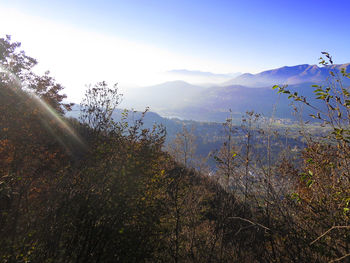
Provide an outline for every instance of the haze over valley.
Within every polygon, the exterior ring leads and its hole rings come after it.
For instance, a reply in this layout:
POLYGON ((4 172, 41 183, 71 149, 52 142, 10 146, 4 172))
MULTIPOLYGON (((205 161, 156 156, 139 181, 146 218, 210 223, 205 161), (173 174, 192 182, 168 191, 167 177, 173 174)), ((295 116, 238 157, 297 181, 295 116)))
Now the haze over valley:
MULTIPOLYGON (((350 63, 344 64, 321 67, 314 65, 307 65, 287 66, 275 69, 265 71, 255 74, 245 73, 220 83, 202 85, 198 84, 191 84, 182 80, 171 81, 156 85, 131 89, 125 89, 124 95, 124 102, 120 105, 128 108, 132 108, 141 111, 147 107, 165 117, 177 117, 183 119, 202 121, 221 122, 225 121, 227 117, 232 115, 238 122, 246 110, 253 110, 264 115, 266 117, 274 117, 282 119, 296 119, 293 116, 293 110, 287 97, 280 97, 277 92, 272 90, 272 86, 277 85, 288 85, 291 90, 296 91, 301 95, 305 96, 311 99, 315 98, 313 90, 312 84, 326 85, 330 70, 340 75, 341 68, 348 72, 350 68, 350 63)), ((344 79, 346 86, 350 80, 344 79)))

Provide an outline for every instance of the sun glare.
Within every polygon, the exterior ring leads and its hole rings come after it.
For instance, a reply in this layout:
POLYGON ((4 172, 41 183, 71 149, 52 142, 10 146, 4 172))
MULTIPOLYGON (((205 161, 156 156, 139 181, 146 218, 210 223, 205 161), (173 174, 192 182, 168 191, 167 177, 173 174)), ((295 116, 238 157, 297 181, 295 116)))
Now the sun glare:
MULTIPOLYGON (((31 92, 31 98, 34 99, 30 102, 36 104, 44 114, 43 118, 41 120, 44 125, 55 137, 67 150, 67 147, 61 135, 54 131, 52 125, 58 125, 58 126, 64 134, 74 139, 81 147, 86 148, 85 144, 80 137, 58 113, 49 105, 39 97, 31 92)), ((12 91, 16 93, 16 96, 23 96, 24 94, 17 91, 17 87, 23 86, 22 82, 17 76, 5 68, 0 65, 0 72, 5 73, 5 74, 13 84, 11 85, 12 91)), ((22 87, 25 89, 27 87, 22 87)))
POLYGON ((44 101, 34 94, 33 93, 33 98, 35 102, 46 115, 48 117, 42 120, 43 123, 63 146, 67 148, 62 137, 62 136, 55 132, 54 131, 51 127, 53 123, 57 125, 65 134, 70 136, 72 138, 77 142, 79 143, 79 145, 85 148, 86 146, 85 144, 77 133, 71 128, 67 122, 63 120, 61 116, 49 105, 44 101))
POLYGON ((94 83, 104 80, 110 83, 119 83, 122 89, 129 86, 147 86, 171 80, 166 72, 170 70, 179 68, 196 69, 200 68, 204 70, 229 72, 230 67, 209 61, 205 59, 186 56, 177 54, 168 50, 156 47, 149 44, 139 43, 114 36, 109 36, 62 24, 58 24, 41 18, 26 15, 14 9, 1 10, 0 24, 4 25, 3 32, 16 32, 14 40, 20 39, 24 48, 30 56, 37 58, 39 62, 36 71, 44 72, 49 69, 66 88, 66 92, 72 101, 79 102, 84 91, 86 84, 94 83))

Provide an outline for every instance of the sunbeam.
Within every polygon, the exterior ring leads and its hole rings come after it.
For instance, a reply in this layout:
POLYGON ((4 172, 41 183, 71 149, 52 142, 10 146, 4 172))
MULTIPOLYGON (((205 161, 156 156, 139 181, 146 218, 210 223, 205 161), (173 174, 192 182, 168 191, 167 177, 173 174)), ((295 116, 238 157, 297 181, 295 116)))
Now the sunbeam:
MULTIPOLYGON (((54 121, 63 132, 67 134, 82 146, 86 149, 86 145, 80 137, 69 125, 66 121, 64 121, 62 117, 49 105, 39 97, 37 95, 33 94, 33 100, 47 116, 47 119, 42 119, 42 121, 46 124, 48 128, 51 128, 50 121, 54 121)), ((51 129, 52 134, 53 132, 55 136, 57 140, 58 140, 63 144, 65 143, 64 142, 60 136, 51 129)))
POLYGON ((43 114, 41 118, 41 121, 48 131, 55 137, 58 142, 68 150, 70 149, 67 146, 63 137, 67 135, 80 145, 79 146, 83 148, 87 148, 86 144, 84 143, 82 139, 69 124, 65 121, 61 115, 56 112, 53 108, 38 96, 29 90, 23 83, 18 76, 2 66, 0 66, 0 73, 3 73, 2 81, 6 81, 5 76, 8 78, 8 83, 11 88, 12 92, 14 92, 20 100, 24 95, 29 95, 31 99, 30 103, 34 103, 40 110, 43 114), (58 127, 61 130, 58 133, 54 126, 58 127), (27 91, 27 93, 18 92, 22 89, 27 91), (60 132, 64 132, 61 135, 60 132))

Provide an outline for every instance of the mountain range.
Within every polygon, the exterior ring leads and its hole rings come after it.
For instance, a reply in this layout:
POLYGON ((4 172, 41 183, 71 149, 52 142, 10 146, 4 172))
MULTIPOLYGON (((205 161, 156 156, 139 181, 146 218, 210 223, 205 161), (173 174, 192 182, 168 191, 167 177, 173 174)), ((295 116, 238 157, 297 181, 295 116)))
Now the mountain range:
POLYGON ((199 84, 202 86, 204 85, 208 85, 211 83, 215 83, 217 84, 225 82, 230 80, 242 74, 238 72, 234 73, 220 74, 209 72, 195 70, 179 69, 177 70, 171 70, 166 72, 167 75, 172 78, 181 79, 188 82, 192 83, 199 84))
POLYGON ((306 64, 294 66, 286 66, 279 68, 271 70, 264 71, 260 73, 256 74, 245 73, 224 83, 225 86, 232 85, 241 85, 251 87, 264 87, 273 85, 278 84, 298 84, 307 82, 318 83, 325 81, 328 76, 329 78, 329 73, 332 69, 332 71, 339 72, 343 68, 348 72, 350 68, 350 63, 346 63, 348 64, 330 65, 320 67, 316 65, 312 65, 306 64))
MULTIPOLYGON (((279 96, 275 90, 272 90, 272 86, 276 84, 288 84, 290 89, 309 98, 313 98, 313 84, 327 84, 327 79, 332 71, 336 74, 340 74, 340 69, 345 69, 346 72, 350 72, 350 63, 345 64, 333 65, 321 67, 306 64, 294 66, 287 66, 275 69, 269 70, 256 74, 245 73, 222 83, 203 86, 190 84, 184 81, 173 81, 137 89, 132 93, 127 94, 125 99, 128 103, 125 105, 131 105, 136 109, 141 110, 147 106, 153 111, 157 112, 163 116, 174 117, 203 121, 224 121, 229 114, 239 118, 248 110, 253 110, 266 116, 274 116, 280 118, 293 118, 290 102, 285 96, 279 96)), ((350 85, 350 79, 343 79, 345 85, 350 85)))

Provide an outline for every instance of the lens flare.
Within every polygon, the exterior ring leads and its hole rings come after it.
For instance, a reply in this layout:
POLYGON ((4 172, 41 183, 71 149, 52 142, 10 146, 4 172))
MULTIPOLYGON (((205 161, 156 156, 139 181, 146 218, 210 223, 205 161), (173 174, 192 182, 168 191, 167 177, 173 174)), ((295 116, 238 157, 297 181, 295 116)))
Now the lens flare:
MULTIPOLYGON (((46 119, 42 119, 43 123, 54 133, 55 133, 50 125, 50 121, 53 121, 58 127, 72 138, 82 146, 86 146, 85 144, 75 131, 69 125, 66 121, 64 121, 62 117, 49 105, 39 97, 37 95, 33 94, 33 100, 40 108, 46 115, 46 119)), ((63 145, 64 143, 62 139, 58 134, 55 134, 56 137, 63 145)))
POLYGON ((11 90, 18 96, 18 99, 21 99, 21 97, 29 95, 31 99, 30 103, 34 103, 40 110, 43 114, 41 121, 45 127, 57 140, 60 144, 66 148, 66 150, 71 151, 65 142, 64 137, 66 134, 71 138, 83 148, 86 149, 87 147, 86 145, 80 137, 69 125, 60 114, 57 113, 54 109, 38 96, 31 92, 24 93, 18 91, 26 90, 25 86, 18 76, 17 76, 7 69, 0 65, 0 73, 4 73, 2 77, 2 81, 6 81, 4 75, 7 77, 8 84, 11 86, 11 90), (59 128, 60 132, 56 129, 54 129, 54 126, 59 128))
POLYGON ((0 73, 4 73, 4 75, 0 75, 1 79, 1 81, 7 81, 4 78, 4 76, 7 76, 9 81, 11 81, 12 86, 14 84, 15 87, 20 87, 22 83, 20 79, 14 74, 10 71, 1 65, 0 66, 0 73))

